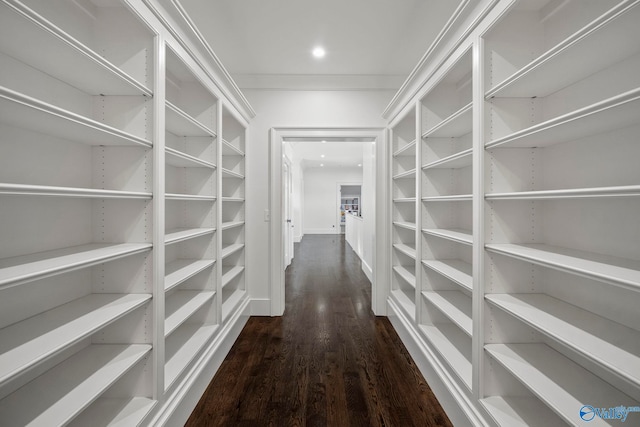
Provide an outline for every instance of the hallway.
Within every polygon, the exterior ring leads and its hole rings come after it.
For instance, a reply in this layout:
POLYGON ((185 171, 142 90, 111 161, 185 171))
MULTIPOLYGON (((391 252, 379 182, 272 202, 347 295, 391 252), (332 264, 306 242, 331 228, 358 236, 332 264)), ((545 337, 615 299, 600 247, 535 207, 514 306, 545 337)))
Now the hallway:
POLYGON ((286 272, 286 309, 284 317, 252 317, 247 324, 187 422, 186 426, 347 426, 447 426, 451 425, 387 318, 373 316, 371 309, 371 286, 360 267, 360 260, 346 243, 343 236, 325 235, 307 235, 296 247, 296 256, 286 272))

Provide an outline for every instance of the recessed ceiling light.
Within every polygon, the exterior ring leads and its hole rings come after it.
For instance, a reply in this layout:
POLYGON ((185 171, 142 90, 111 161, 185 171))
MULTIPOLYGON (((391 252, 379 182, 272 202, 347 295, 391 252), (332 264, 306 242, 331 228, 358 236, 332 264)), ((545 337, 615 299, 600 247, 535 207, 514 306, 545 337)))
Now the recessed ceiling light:
POLYGON ((320 166, 323 167, 325 165, 321 163, 320 166))
POLYGON ((312 52, 313 56, 317 58, 321 58, 325 56, 326 53, 323 47, 317 46, 319 47, 315 47, 312 52))
POLYGON ((323 158, 326 156, 323 154, 322 153, 320 157, 323 158))
POLYGON ((363 164, 358 164, 358 167, 361 167, 362 165, 363 164))
POLYGON ((324 140, 321 141, 323 142, 321 143, 326 144, 326 141, 324 140))

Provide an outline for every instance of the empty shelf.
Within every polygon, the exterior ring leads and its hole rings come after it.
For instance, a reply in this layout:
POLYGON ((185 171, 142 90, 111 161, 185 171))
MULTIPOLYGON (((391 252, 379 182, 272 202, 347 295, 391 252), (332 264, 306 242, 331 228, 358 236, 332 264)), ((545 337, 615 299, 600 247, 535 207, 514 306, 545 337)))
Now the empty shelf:
POLYGON ((453 241, 469 245, 473 245, 473 237, 471 231, 458 229, 422 229, 423 233, 434 236, 453 241))
POLYGON ((171 201, 171 200, 176 201, 199 201, 212 202, 216 200, 216 196, 198 195, 187 194, 173 193, 165 193, 165 199, 171 201))
MULTIPOLYGON (((587 370, 544 344, 536 343, 532 344, 485 344, 485 349, 489 355, 497 361, 543 402, 548 406, 569 424, 578 425, 583 422, 579 416, 579 409, 584 405, 592 405, 596 407, 639 406, 638 402, 634 402, 631 398, 587 370)), ((609 425, 596 416, 589 424, 601 426, 609 425)))
POLYGON ((245 154, 243 151, 236 147, 234 145, 223 139, 222 142, 222 154, 224 155, 237 156, 244 156, 245 154))
POLYGON ((405 222, 394 221, 393 224, 394 225, 401 228, 405 228, 406 229, 415 231, 416 229, 416 225, 415 223, 411 223, 405 222))
POLYGON ((70 357, 53 368, 0 401, 0 418, 8 425, 50 426, 55 425, 63 425, 69 422, 151 351, 151 345, 102 345, 92 345, 70 357))
POLYGON ((226 230, 231 229, 236 227, 240 227, 244 225, 244 221, 232 221, 228 222, 223 222, 222 225, 222 230, 226 230))
POLYGON ((142 138, 88 118, 19 93, 6 88, 0 87, 0 121, 15 126, 62 138, 68 140, 90 145, 114 145, 151 147, 152 143, 142 138))
POLYGON ((410 197, 406 198, 394 198, 393 201, 395 203, 414 203, 416 202, 416 198, 414 197, 410 197))
POLYGON ((38 196, 69 197, 81 198, 118 199, 152 199, 152 194, 148 192, 139 192, 95 189, 87 188, 49 186, 0 183, 0 194, 13 195, 38 196))
POLYGON ((222 273, 221 286, 224 287, 232 281, 236 277, 244 271, 244 266, 224 266, 222 273))
POLYGON ((143 305, 151 299, 151 295, 145 294, 91 294, 4 328, 0 330, 0 386, 57 353, 94 333, 98 330, 143 305))
POLYGON ((473 288, 472 265, 463 261, 454 259, 443 259, 439 260, 422 260, 423 265, 456 283, 466 289, 471 291, 473 288))
POLYGON ((209 291, 179 290, 167 297, 166 302, 165 313, 166 317, 165 322, 165 337, 172 333, 181 325, 185 322, 196 312, 211 300, 216 292, 209 291))
POLYGON ((481 403, 499 427, 545 427, 557 425, 561 422, 557 415, 535 397, 512 397, 492 396, 480 400, 481 403))
POLYGON ((242 250, 244 248, 244 244, 232 244, 226 246, 222 248, 221 256, 222 258, 223 259, 238 251, 242 250))
POLYGON ((408 269, 407 267, 403 266, 393 266, 393 271, 397 273, 399 277, 400 277, 409 285, 413 288, 415 289, 416 287, 416 281, 415 274, 408 269))
POLYGON ((244 198, 238 197, 226 197, 224 196, 221 198, 223 202, 224 202, 243 203, 245 200, 244 198))
POLYGON ((405 244, 403 244, 397 243, 399 244, 394 244, 393 247, 398 251, 413 259, 416 259, 416 249, 405 244))
POLYGON ((417 140, 414 140, 407 144, 403 147, 397 150, 393 153, 393 157, 402 157, 413 156, 415 155, 416 141, 417 140))
POLYGON ((222 173, 222 177, 225 178, 227 178, 244 179, 244 175, 224 168, 221 169, 222 173))
POLYGON ((438 137, 443 137, 456 138, 469 133, 472 131, 472 103, 469 103, 445 119, 435 126, 425 132, 421 138, 438 137))
POLYGON ((469 149, 456 153, 438 160, 436 160, 422 166, 422 169, 426 170, 431 169, 460 169, 471 166, 472 162, 472 150, 470 147, 469 149))
POLYGON ((223 301, 222 306, 222 314, 223 322, 227 321, 230 315, 235 312, 237 307, 246 296, 246 292, 241 289, 237 289, 223 301))
POLYGON ((412 169, 395 175, 393 177, 394 180, 405 179, 410 179, 415 178, 416 174, 416 169, 412 169))
POLYGON ((409 298, 402 290, 392 290, 391 294, 396 302, 407 316, 412 320, 416 319, 415 318, 415 312, 416 308, 415 305, 414 300, 409 298))
POLYGON ((589 198, 616 197, 633 197, 640 196, 640 185, 631 185, 629 186, 603 187, 551 190, 528 191, 505 193, 494 193, 486 194, 485 197, 488 200, 535 200, 558 199, 589 198))
POLYGON ((166 265, 165 270, 165 292, 184 282, 199 273, 211 267, 215 264, 215 260, 179 259, 166 265))
POLYGON ((135 397, 127 399, 107 398, 103 397, 94 403, 71 422, 70 427, 83 427, 87 426, 96 427, 125 427, 138 426, 155 405, 156 401, 143 397, 135 397))
POLYGON ((165 390, 169 388, 180 375, 192 362, 197 356, 203 348, 211 339, 218 328, 218 325, 209 325, 185 324, 180 327, 167 339, 166 346, 166 352, 167 356, 165 364, 165 390))
POLYGON ((465 333, 470 337, 472 336, 471 298, 459 291, 424 291, 422 295, 465 333))
POLYGON ((169 147, 165 148, 166 153, 166 157, 165 159, 166 163, 172 166, 179 167, 189 167, 198 168, 203 167, 212 169, 216 166, 212 163, 199 158, 169 147))
POLYGON ((90 244, 60 249, 0 260, 0 288, 18 285, 24 283, 83 268, 150 250, 152 245, 148 243, 123 243, 121 244, 90 244))
POLYGON ((169 231, 165 235, 165 244, 171 244, 207 235, 215 233, 215 228, 198 228, 188 229, 177 229, 169 231))
POLYGON ((640 332, 564 302, 543 294, 492 294, 485 297, 491 303, 562 344, 574 350, 635 386, 640 386, 640 332))
POLYGON ((169 101, 166 101, 166 127, 168 131, 177 136, 206 136, 215 137, 216 133, 169 101))
POLYGON ((435 325, 421 325, 421 329, 433 347, 440 355, 442 360, 449 365, 452 370, 469 390, 471 390, 472 376, 472 365, 470 361, 471 353, 471 338, 463 333, 456 325, 443 323, 435 325))
POLYGON ((619 258, 541 244, 488 244, 484 246, 488 251, 512 257, 562 271, 636 290, 640 289, 640 262, 619 258))
POLYGON ((471 194, 462 194, 460 195, 456 195, 434 196, 427 196, 422 198, 422 202, 449 202, 468 201, 472 201, 473 197, 471 194))
POLYGON ((152 91, 119 68, 60 28, 19 2, 6 3, 2 8, 12 8, 18 15, 6 10, 0 11, 0 50, 39 70, 45 70, 50 75, 77 88, 90 95, 152 95, 152 91))

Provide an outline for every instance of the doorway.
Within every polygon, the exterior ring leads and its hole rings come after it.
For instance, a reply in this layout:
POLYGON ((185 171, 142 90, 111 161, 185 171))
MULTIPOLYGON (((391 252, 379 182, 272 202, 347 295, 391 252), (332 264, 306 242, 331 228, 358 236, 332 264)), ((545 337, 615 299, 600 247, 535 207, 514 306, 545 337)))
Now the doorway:
MULTIPOLYGON (((388 292, 389 274, 385 260, 390 256, 387 233, 385 225, 388 220, 388 193, 386 177, 388 173, 387 158, 387 136, 384 128, 364 128, 332 129, 322 128, 314 129, 274 128, 270 130, 270 181, 269 185, 270 197, 269 214, 271 219, 270 226, 270 249, 269 254, 270 276, 270 292, 271 314, 277 316, 282 315, 284 311, 284 285, 285 245, 289 245, 286 235, 287 224, 285 201, 286 193, 285 178, 286 171, 283 145, 288 141, 319 141, 323 140, 368 142, 370 149, 370 157, 369 172, 372 176, 371 183, 372 187, 369 212, 371 214, 362 219, 366 222, 371 238, 367 266, 372 284, 372 307, 375 315, 385 315, 388 292)), ((333 213, 335 219, 335 203, 331 202, 333 213)))

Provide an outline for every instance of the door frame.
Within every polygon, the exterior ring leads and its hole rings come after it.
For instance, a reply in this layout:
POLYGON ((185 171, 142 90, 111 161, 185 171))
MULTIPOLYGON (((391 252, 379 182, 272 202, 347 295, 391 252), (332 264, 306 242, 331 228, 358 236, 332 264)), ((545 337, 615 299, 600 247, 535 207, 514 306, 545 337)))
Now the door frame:
POLYGON ((270 151, 269 166, 269 208, 270 218, 269 241, 269 283, 270 311, 272 316, 282 316, 285 308, 285 276, 283 267, 284 245, 283 230, 283 178, 282 174, 283 152, 283 142, 289 139, 351 139, 375 141, 374 194, 375 219, 373 241, 373 253, 372 308, 375 315, 385 316, 387 312, 387 298, 389 294, 389 273, 388 268, 390 256, 389 231, 388 223, 390 216, 388 154, 388 131, 384 128, 301 128, 279 127, 270 129, 269 136, 270 151))
POLYGON ((284 186, 287 190, 283 196, 283 237, 284 241, 283 248, 283 268, 287 268, 290 264, 294 256, 293 249, 293 232, 291 224, 292 218, 292 185, 293 181, 292 176, 292 161, 285 155, 282 162, 283 178, 283 182, 284 186))

